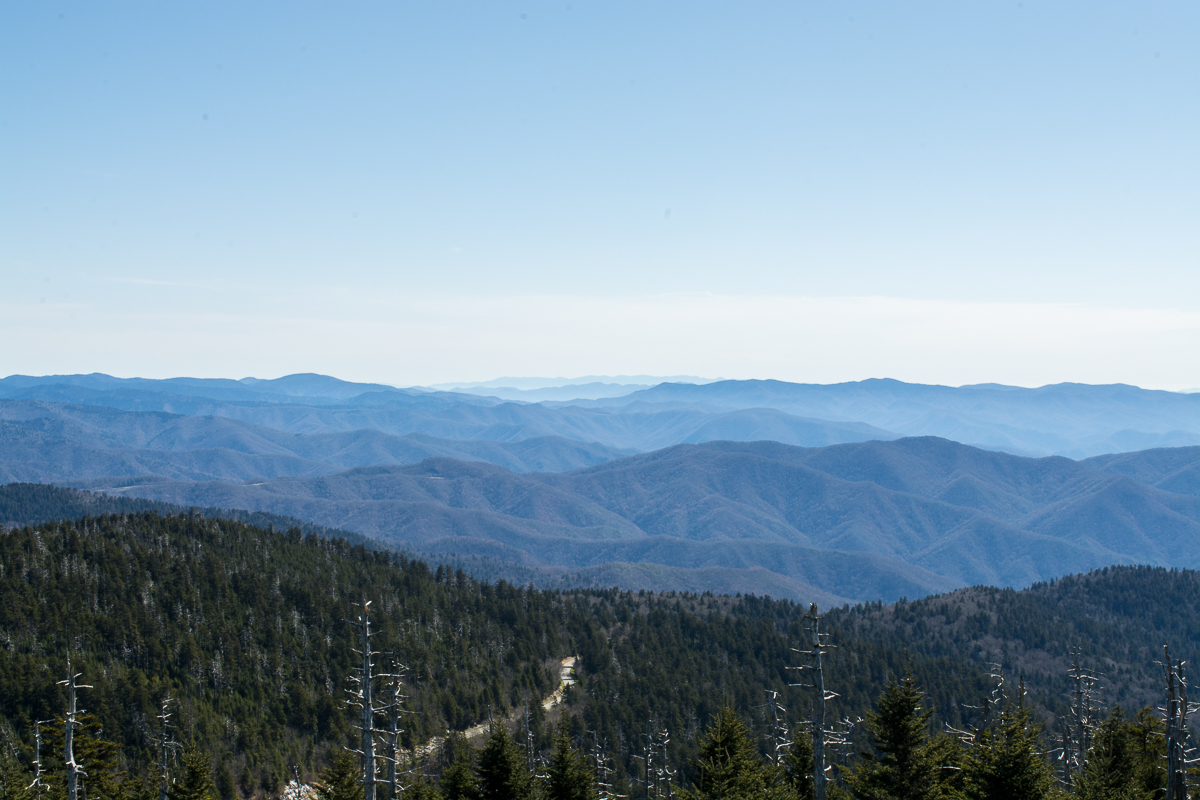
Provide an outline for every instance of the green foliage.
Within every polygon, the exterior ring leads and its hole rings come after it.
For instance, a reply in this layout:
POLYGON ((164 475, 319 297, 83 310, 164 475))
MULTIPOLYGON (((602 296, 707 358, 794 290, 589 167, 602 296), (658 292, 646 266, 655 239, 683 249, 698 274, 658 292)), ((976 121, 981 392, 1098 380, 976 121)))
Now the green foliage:
MULTIPOLYGON (((1161 704, 1161 670, 1157 665, 1163 642, 1171 642, 1174 654, 1191 663, 1200 663, 1200 571, 1142 566, 1107 567, 1018 590, 979 586, 914 601, 900 601, 892 605, 873 603, 830 611, 826 621, 835 641, 873 642, 926 658, 972 663, 984 670, 992 662, 1000 663, 1007 674, 1024 674, 1031 694, 1054 718, 1068 714, 1070 648, 1080 648, 1085 662, 1103 663, 1112 680, 1106 690, 1106 701, 1130 709, 1161 704)), ((917 673, 939 708, 948 709, 948 698, 927 675, 917 673)))
POLYGON ((1039 800, 1055 796, 1055 776, 1039 744, 1040 727, 1032 722, 1030 711, 1022 702, 1005 708, 995 730, 988 729, 981 732, 964 765, 965 796, 971 800, 1039 800))
POLYGON ((1127 723, 1120 709, 1115 709, 1094 734, 1092 746, 1087 756, 1087 762, 1075 785, 1076 796, 1083 800, 1151 800, 1160 791, 1165 791, 1165 769, 1161 767, 1160 759, 1165 759, 1165 747, 1159 748, 1154 733, 1162 730, 1162 723, 1149 716, 1149 709, 1145 709, 1136 722, 1127 723))
POLYGON ((423 777, 416 779, 408 789, 403 793, 403 800, 443 800, 443 795, 427 781, 423 777))
POLYGON ((238 774, 251 773, 241 791, 277 788, 292 764, 313 770, 317 743, 347 741, 350 719, 341 702, 356 660, 351 650, 353 603, 365 593, 374 600, 375 647, 396 654, 411 668, 410 684, 417 686, 407 741, 426 741, 433 732, 477 723, 490 707, 502 711, 520 695, 546 696, 558 682, 548 663, 570 649, 563 635, 561 597, 501 584, 493 587, 401 556, 299 533, 265 531, 234 522, 147 513, 80 520, 0 533, 0 691, 0 711, 25 738, 32 733, 32 720, 59 717, 65 704, 60 680, 68 645, 79 651, 77 665, 94 687, 81 698, 132 766, 143 771, 156 760, 144 727, 168 691, 174 698, 178 735, 196 743, 238 774))
POLYGON ((460 737, 452 737, 448 749, 454 752, 450 765, 442 771, 440 780, 442 796, 447 800, 479 800, 480 794, 478 781, 475 776, 471 758, 472 750, 460 737))
POLYGON ((692 790, 681 790, 681 795, 689 800, 746 800, 767 796, 769 781, 768 772, 752 741, 745 725, 732 708, 727 705, 720 708, 701 741, 699 757, 692 764, 693 773, 692 790))
POLYGON ((784 760, 784 780, 788 786, 795 800, 815 800, 814 755, 812 736, 809 730, 801 728, 793 732, 793 744, 789 749, 784 760))
POLYGON ((544 789, 543 796, 547 800, 595 800, 597 795, 594 776, 584 754, 572 747, 571 740, 565 725, 560 725, 555 740, 544 789))
POLYGON ((864 754, 862 763, 845 780, 857 797, 875 800, 937 800, 948 794, 947 777, 943 772, 948 752, 944 743, 930 743, 929 726, 932 709, 922 709, 923 695, 912 676, 908 675, 900 681, 891 680, 880 697, 875 710, 868 713, 866 721, 871 743, 875 752, 864 754))
MULTIPOLYGON (((89 800, 136 800, 146 793, 141 780, 130 777, 120 766, 122 752, 118 744, 102 737, 102 727, 97 715, 84 713, 80 717, 74 734, 73 753, 84 774, 80 779, 80 797, 86 796, 89 800)), ((65 725, 59 718, 41 726, 42 740, 43 779, 48 788, 44 796, 49 800, 61 800, 67 796, 67 777, 63 754, 65 725)))
POLYGON ((531 778, 526 767, 525 756, 502 725, 494 728, 479 755, 477 769, 480 800, 527 800, 531 795, 531 778))
MULTIPOLYGON (((216 800, 215 787, 212 772, 212 761, 210 755, 194 746, 186 748, 182 756, 183 773, 170 788, 168 800, 216 800)), ((339 798, 336 800, 352 800, 349 798, 339 798)))
POLYGON ((28 788, 33 780, 33 775, 23 767, 12 748, 0 745, 0 800, 36 800, 32 791, 28 788))
POLYGON ((339 748, 332 753, 329 764, 318 779, 317 790, 319 800, 362 800, 364 793, 361 783, 362 771, 360 758, 352 752, 339 748))
MULTIPOLYGON (((464 727, 550 693, 557 684, 558 659, 577 653, 577 685, 568 695, 561 730, 574 737, 594 730, 618 766, 612 782, 628 791, 647 718, 671 731, 671 764, 711 762, 714 776, 736 761, 734 790, 804 798, 811 796, 811 743, 799 735, 783 771, 764 765, 760 747, 770 724, 756 709, 766 688, 777 689, 786 708, 807 708, 809 692, 788 686, 804 608, 786 601, 604 590, 557 593, 476 582, 461 572, 294 531, 278 532, 198 516, 142 514, 83 519, 0 533, 0 713, 10 721, 22 751, 13 770, 28 762, 33 720, 61 717, 66 648, 73 649, 88 684, 81 701, 93 714, 78 739, 90 800, 143 800, 158 702, 169 692, 175 699, 176 735, 213 754, 220 800, 276 790, 295 765, 310 773, 321 767, 320 754, 349 740, 351 718, 340 701, 355 663, 347 620, 364 592, 374 601, 375 647, 410 664, 410 708, 404 747, 464 727), (701 724, 712 719, 718 740, 743 743, 722 761, 701 724)), ((955 780, 960 753, 953 741, 927 735, 944 721, 968 728, 960 708, 987 695, 991 683, 951 645, 962 631, 1049 636, 1046 608, 1056 595, 1045 585, 1030 594, 970 590, 957 599, 985 604, 974 611, 959 609, 955 597, 829 612, 837 648, 826 662, 831 719, 863 714, 889 675, 912 673, 908 680, 890 685, 867 726, 876 750, 857 770, 827 754, 862 797, 939 797, 968 788, 955 780), (926 699, 944 711, 920 711, 926 699), (1010 616, 1006 602, 1030 617, 1010 616)), ((1065 596, 1079 602, 1092 590, 1112 620, 1124 609, 1175 625, 1175 610, 1154 611, 1154 592, 1177 604, 1195 575, 1134 569, 1059 585, 1065 596)), ((501 796, 507 774, 522 797, 547 787, 530 783, 524 753, 509 741, 513 754, 489 741, 475 778, 467 745, 451 740, 441 776, 441 793, 453 800, 501 796)), ((1136 757, 1136 785, 1150 791, 1161 786, 1161 738, 1148 711, 1122 729, 1136 757)), ((61 722, 46 728, 49 800, 61 800, 61 722)), ((996 763, 978 764, 977 788, 1021 748, 1000 729, 991 734, 996 763)), ((540 753, 557 746, 535 701, 529 724, 540 753)), ((1100 630, 1126 659, 1142 653, 1129 626, 1119 640, 1111 627, 1100 630)), ((1043 690, 1054 689, 1056 677, 1034 674, 1043 690)), ((411 792, 437 793, 432 785, 419 783, 411 792)), ((860 727, 854 745, 867 744, 860 727)))
MULTIPOLYGON (((682 765, 697 759, 702 720, 714 719, 723 699, 746 718, 756 741, 765 737, 769 724, 760 716, 751 716, 751 710, 761 706, 764 689, 780 690, 780 702, 790 710, 810 707, 810 691, 790 686, 796 678, 787 668, 797 663, 792 648, 802 635, 802 619, 808 608, 793 603, 748 596, 733 598, 704 595, 657 595, 609 590, 576 593, 588 603, 573 607, 567 626, 575 635, 583 679, 580 689, 583 725, 609 743, 619 742, 622 732, 641 731, 650 717, 671 732, 670 761, 682 765)), ((900 646, 835 638, 838 648, 825 663, 830 689, 841 695, 828 704, 829 719, 863 715, 889 674, 902 674, 908 669, 931 690, 932 699, 950 709, 944 719, 960 727, 964 724, 953 698, 983 698, 991 688, 981 671, 947 659, 925 659, 900 646)), ((633 746, 622 752, 627 772, 634 773, 633 746)))

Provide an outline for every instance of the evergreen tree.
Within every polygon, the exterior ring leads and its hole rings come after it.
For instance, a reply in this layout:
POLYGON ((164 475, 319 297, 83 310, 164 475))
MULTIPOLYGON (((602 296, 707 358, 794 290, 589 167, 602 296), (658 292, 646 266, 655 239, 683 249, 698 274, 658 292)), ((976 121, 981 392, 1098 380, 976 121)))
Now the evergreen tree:
POLYGON ((451 763, 442 773, 440 778, 441 796, 448 800, 479 800, 480 795, 478 782, 473 769, 471 759, 471 749, 460 737, 456 737, 449 742, 454 746, 455 753, 451 763))
POLYGON ((352 752, 338 748, 332 754, 329 765, 320 775, 317 784, 318 800, 363 800, 363 791, 360 778, 361 774, 360 759, 352 752))
POLYGON ((814 755, 811 733, 806 730, 796 730, 793 743, 785 758, 785 780, 796 800, 815 800, 814 755))
POLYGON ((1050 765, 1039 748, 1040 725, 1033 724, 1030 711, 1023 702, 1004 708, 996 731, 986 730, 980 733, 977 743, 966 761, 964 773, 965 795, 972 800, 1040 800, 1056 795, 1056 781, 1050 765))
POLYGON ((1138 726, 1125 723, 1121 710, 1117 707, 1095 733, 1085 766, 1076 783, 1076 796, 1082 800, 1151 800, 1153 792, 1141 785, 1143 776, 1139 775, 1141 764, 1134 730, 1138 726))
POLYGON ((423 778, 417 778, 409 788, 403 793, 404 800, 443 800, 443 795, 427 781, 423 778))
POLYGON ((1165 725, 1150 706, 1139 711, 1135 720, 1127 723, 1124 729, 1136 762, 1134 783, 1152 797, 1159 798, 1165 795, 1166 779, 1166 744, 1164 734, 1165 725))
POLYGON ((23 768, 15 754, 7 746, 0 750, 0 800, 36 800, 32 791, 28 788, 33 779, 32 775, 23 768))
POLYGON ((683 790, 680 794, 691 800, 737 800, 766 797, 768 793, 768 778, 767 773, 743 722, 729 706, 725 705, 720 709, 701 742, 699 758, 693 763, 695 778, 691 791, 683 790))
POLYGON ((216 800, 211 761, 209 754, 193 746, 186 749, 182 756, 183 774, 172 786, 169 792, 169 800, 216 800))
POLYGON ((891 680, 878 700, 876 711, 868 712, 866 723, 874 753, 864 753, 862 762, 845 780, 857 797, 875 800, 936 800, 948 795, 947 777, 942 770, 948 751, 946 744, 938 742, 931 745, 928 730, 932 710, 922 710, 923 695, 910 674, 901 681, 891 680))
POLYGON ((93 735, 100 730, 99 722, 93 715, 85 715, 82 719, 82 728, 76 736, 74 748, 76 759, 81 763, 86 774, 85 783, 87 800, 124 800, 129 791, 135 789, 135 782, 129 781, 126 773, 119 769, 121 748, 116 744, 93 735))
POLYGON ((496 725, 479 755, 477 772, 480 800, 528 800, 531 794, 531 781, 526 768, 525 757, 502 725, 496 725))
POLYGON ((573 748, 565 724, 560 722, 543 794, 547 800, 595 800, 597 794, 594 777, 584 754, 573 748))

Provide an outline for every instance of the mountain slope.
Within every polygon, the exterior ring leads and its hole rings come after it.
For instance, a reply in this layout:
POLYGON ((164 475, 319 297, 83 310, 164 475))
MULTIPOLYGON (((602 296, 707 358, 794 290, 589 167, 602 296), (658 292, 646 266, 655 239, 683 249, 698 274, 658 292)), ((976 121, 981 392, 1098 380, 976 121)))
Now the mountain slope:
POLYGON ((1108 473, 1126 476, 1140 483, 1180 494, 1200 495, 1200 446, 1155 449, 1132 453, 1114 454, 1094 457, 1085 462, 1089 466, 1108 473))
POLYGON ((436 458, 411 466, 362 468, 324 477, 275 479, 254 484, 159 482, 126 487, 124 493, 189 505, 247 508, 298 517, 427 551, 482 556, 539 567, 592 568, 621 562, 693 569, 762 569, 833 596, 854 599, 924 595, 974 583, 1020 586, 1114 563, 1143 563, 1194 568, 1200 565, 1200 498, 1162 491, 1061 458, 1028 459, 929 438, 799 449, 771 442, 681 445, 568 473, 515 474, 492 465, 436 458))

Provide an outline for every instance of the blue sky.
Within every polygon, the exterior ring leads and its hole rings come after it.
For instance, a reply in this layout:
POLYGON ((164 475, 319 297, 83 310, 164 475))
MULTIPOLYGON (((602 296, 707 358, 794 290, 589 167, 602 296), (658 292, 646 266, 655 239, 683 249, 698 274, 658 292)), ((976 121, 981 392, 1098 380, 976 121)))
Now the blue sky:
POLYGON ((1200 386, 1200 7, 1194 3, 237 3, 27 3, 0 8, 0 297, 0 374, 102 371, 120 375, 268 376, 306 370, 401 384, 487 379, 502 374, 698 374, 824 382, 886 376, 929 383, 1126 382, 1175 390, 1200 386))

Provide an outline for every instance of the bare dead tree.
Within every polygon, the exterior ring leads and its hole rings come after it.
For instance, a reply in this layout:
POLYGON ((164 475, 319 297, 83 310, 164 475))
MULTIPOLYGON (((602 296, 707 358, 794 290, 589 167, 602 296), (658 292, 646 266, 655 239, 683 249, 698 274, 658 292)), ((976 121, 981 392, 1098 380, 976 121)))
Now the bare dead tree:
POLYGON ((385 689, 386 702, 382 709, 387 713, 387 727, 385 731, 385 753, 383 758, 387 764, 387 778, 390 800, 399 800, 407 789, 400 781, 399 759, 401 755, 400 738, 404 731, 400 724, 403 715, 413 713, 404 706, 408 696, 404 694, 407 666, 393 658, 389 672, 379 676, 386 680, 385 689))
POLYGON ((836 693, 826 690, 823 672, 822 657, 834 647, 827 643, 827 634, 820 633, 820 625, 823 615, 819 614, 817 605, 813 603, 804 618, 806 649, 791 649, 807 658, 808 663, 796 667, 787 667, 808 673, 808 682, 801 682, 792 685, 816 690, 813 708, 813 718, 811 722, 813 739, 814 777, 815 800, 826 800, 826 769, 825 747, 827 737, 835 732, 826 729, 826 702, 838 696, 836 693))
POLYGON ((34 780, 26 789, 34 793, 35 800, 42 800, 43 796, 49 787, 44 778, 45 770, 41 755, 42 737, 40 726, 50 721, 35 720, 34 743, 34 757, 33 761, 34 773, 34 780))
POLYGON ((616 800, 625 796, 615 793, 612 777, 614 770, 610 766, 610 760, 605 749, 601 744, 597 732, 591 731, 592 740, 591 755, 594 776, 596 784, 598 800, 616 800))
POLYGON ((669 732, 666 728, 657 728, 652 718, 648 721, 641 755, 635 755, 634 759, 643 762, 643 786, 645 800, 667 800, 673 796, 673 782, 677 772, 669 766, 667 747, 670 741, 669 732))
POLYGON ((1166 681, 1166 705, 1164 709, 1167 768, 1167 780, 1165 800, 1188 800, 1187 773, 1190 764, 1198 763, 1194 748, 1187 747, 1190 733, 1187 719, 1190 712, 1196 711, 1200 708, 1189 704, 1187 693, 1187 682, 1184 670, 1186 662, 1171 659, 1168 646, 1164 644, 1164 669, 1166 681))
POLYGON ((659 800, 671 800, 673 796, 673 782, 676 772, 669 764, 667 749, 670 739, 668 730, 664 727, 655 732, 658 755, 658 760, 655 772, 655 797, 659 800))
POLYGON ((787 720, 787 710, 779 701, 779 691, 766 689, 767 701, 766 707, 768 711, 771 728, 771 763, 778 768, 783 767, 787 753, 793 744, 787 720))
POLYGON ((1072 751, 1065 759, 1064 769, 1068 775, 1073 771, 1077 774, 1081 772, 1086 764, 1093 734, 1099 724, 1099 705, 1098 697, 1100 681, 1097 673, 1083 667, 1081 663, 1081 652, 1079 648, 1072 648, 1071 652, 1073 660, 1069 674, 1073 682, 1070 727, 1073 734, 1072 751))
POLYGON ((535 737, 530 722, 530 712, 529 707, 531 699, 527 698, 524 711, 525 746, 527 762, 527 770, 530 775, 536 775, 537 771, 535 737))
POLYGON ((655 750, 653 744, 653 721, 648 718, 646 732, 644 738, 642 754, 633 756, 634 759, 642 762, 643 770, 643 787, 645 800, 651 800, 655 755, 655 750))
POLYGON ((863 717, 852 718, 845 716, 828 731, 826 737, 826 745, 836 753, 843 769, 847 767, 851 755, 852 743, 852 733, 855 726, 863 722, 863 717))
POLYGON ((1061 781, 1064 786, 1070 786, 1073 779, 1070 744, 1070 730, 1066 717, 1060 716, 1058 720, 1061 742, 1060 746, 1050 752, 1061 762, 1062 770, 1061 781))
POLYGON ((67 771, 67 800, 78 800, 78 783, 80 775, 86 777, 86 773, 75 760, 74 751, 74 732, 79 725, 78 716, 84 712, 77 707, 77 690, 94 688, 89 685, 78 684, 77 679, 83 674, 73 672, 69 652, 67 658, 67 678, 56 683, 67 687, 68 699, 67 710, 64 721, 64 760, 67 771))
POLYGON ((377 755, 375 748, 375 738, 381 731, 375 726, 376 716, 381 710, 375 706, 374 689, 375 678, 372 657, 379 654, 371 650, 369 612, 371 602, 364 598, 361 607, 362 611, 357 620, 347 621, 359 629, 360 637, 359 647, 353 650, 362 658, 359 667, 351 678, 354 688, 348 690, 347 706, 360 709, 360 719, 355 726, 360 732, 361 749, 351 751, 360 755, 362 765, 364 800, 376 800, 377 755))
POLYGON ((160 773, 159 800, 167 800, 170 786, 169 769, 169 755, 181 746, 171 739, 169 732, 171 714, 168 709, 172 699, 169 692, 161 703, 158 717, 160 730, 158 739, 159 751, 159 767, 160 773))

